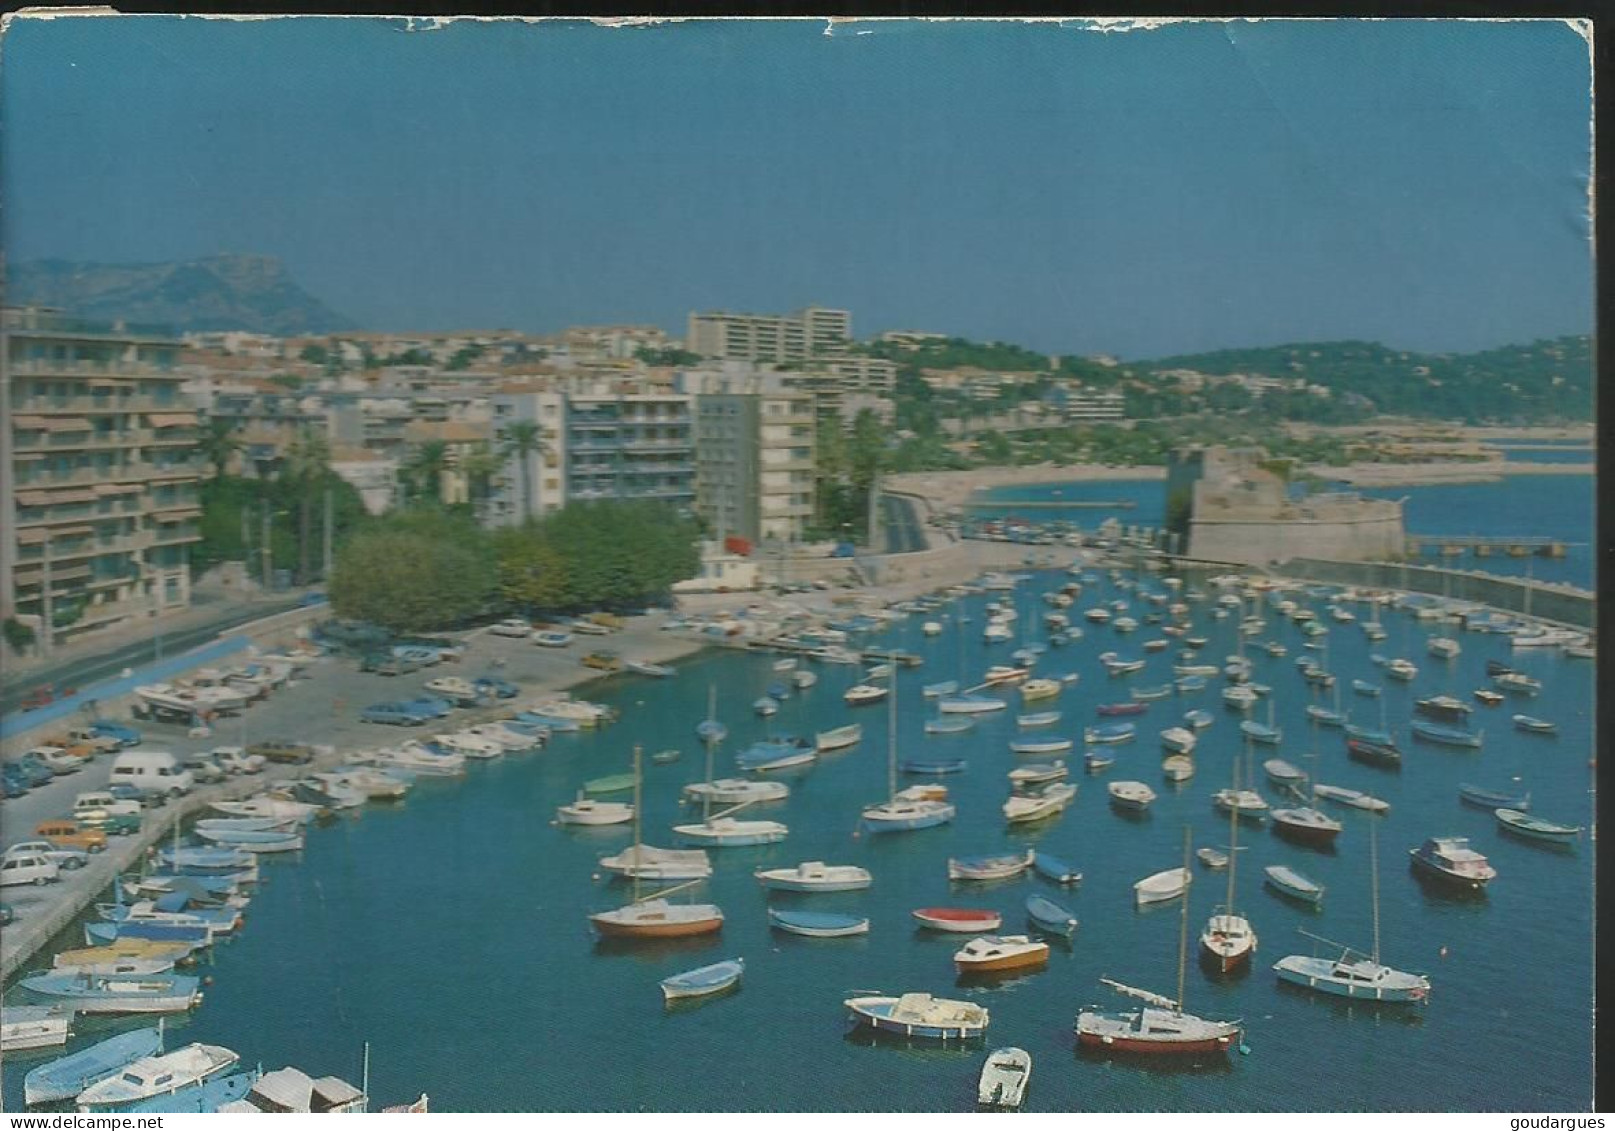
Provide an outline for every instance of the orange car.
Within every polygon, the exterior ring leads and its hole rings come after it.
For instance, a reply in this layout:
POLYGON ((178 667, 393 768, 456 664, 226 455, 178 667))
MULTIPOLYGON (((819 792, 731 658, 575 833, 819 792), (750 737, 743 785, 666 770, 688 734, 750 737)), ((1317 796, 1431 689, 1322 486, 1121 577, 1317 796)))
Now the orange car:
POLYGON ((107 845, 107 834, 103 830, 82 825, 73 820, 57 819, 41 822, 36 828, 35 835, 49 841, 58 847, 77 849, 93 853, 103 851, 107 845))

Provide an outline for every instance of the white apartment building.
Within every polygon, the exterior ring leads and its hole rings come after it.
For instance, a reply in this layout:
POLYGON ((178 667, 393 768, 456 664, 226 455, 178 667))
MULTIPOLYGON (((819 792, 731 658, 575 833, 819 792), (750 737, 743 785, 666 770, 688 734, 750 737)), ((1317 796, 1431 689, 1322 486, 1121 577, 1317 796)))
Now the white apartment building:
POLYGON ((800 542, 812 517, 815 421, 813 399, 810 394, 778 388, 708 393, 695 398, 695 508, 718 538, 735 535, 754 541, 800 542))
POLYGON ((809 307, 787 315, 761 315, 724 312, 690 313, 686 349, 711 359, 740 359, 776 364, 791 364, 815 357, 840 353, 851 338, 850 312, 817 307, 809 307))

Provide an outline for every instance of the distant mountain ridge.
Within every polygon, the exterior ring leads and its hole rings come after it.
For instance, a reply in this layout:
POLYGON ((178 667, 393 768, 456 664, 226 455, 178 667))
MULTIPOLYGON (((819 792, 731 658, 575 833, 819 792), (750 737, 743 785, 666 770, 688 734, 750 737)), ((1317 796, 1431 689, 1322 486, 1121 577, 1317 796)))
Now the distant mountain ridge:
POLYGON ((12 305, 43 305, 85 318, 166 324, 176 331, 244 330, 275 335, 320 334, 359 328, 352 320, 331 309, 296 283, 277 258, 265 256, 229 254, 184 261, 137 264, 108 264, 46 259, 8 265, 5 300, 12 305))

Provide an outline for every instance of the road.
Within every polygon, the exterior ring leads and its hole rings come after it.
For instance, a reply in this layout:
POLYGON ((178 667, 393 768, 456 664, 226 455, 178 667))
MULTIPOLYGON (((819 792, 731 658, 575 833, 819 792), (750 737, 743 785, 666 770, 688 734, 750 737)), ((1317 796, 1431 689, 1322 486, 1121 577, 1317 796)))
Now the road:
POLYGON ((300 595, 277 601, 228 605, 215 619, 135 640, 110 650, 81 657, 57 666, 37 669, 7 681, 4 692, 0 694, 0 712, 9 712, 15 709, 32 689, 49 684, 79 688, 122 671, 125 667, 136 667, 165 656, 172 656, 198 645, 231 628, 298 607, 300 595))
POLYGON ((881 498, 884 552, 889 553, 906 553, 927 550, 928 544, 923 525, 919 518, 913 500, 902 496, 883 494, 881 498))

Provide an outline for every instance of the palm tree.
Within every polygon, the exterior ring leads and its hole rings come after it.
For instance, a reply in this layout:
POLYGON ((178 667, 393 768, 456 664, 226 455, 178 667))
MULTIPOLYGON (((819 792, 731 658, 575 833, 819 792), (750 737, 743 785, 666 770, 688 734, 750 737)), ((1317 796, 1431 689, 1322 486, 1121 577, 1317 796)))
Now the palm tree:
POLYGON ((487 441, 479 441, 465 450, 459 461, 459 469, 466 476, 471 502, 479 523, 484 520, 487 500, 493 476, 498 473, 505 459, 487 441))
POLYGON ((523 420, 511 423, 502 432, 502 453, 505 459, 516 459, 521 467, 523 487, 523 519, 531 517, 532 511, 533 490, 529 462, 529 456, 546 450, 539 423, 523 420))
POLYGON ((403 473, 410 481, 416 494, 423 496, 429 495, 440 501, 442 492, 442 478, 449 466, 448 449, 445 441, 431 440, 420 444, 403 469, 403 473))
POLYGON ((213 466, 213 478, 218 479, 225 475, 233 456, 246 447, 237 434, 237 425, 234 421, 218 418, 208 419, 205 429, 197 439, 198 448, 206 462, 213 466))
POLYGON ((299 522, 298 534, 299 556, 298 583, 306 583, 310 577, 311 512, 312 498, 316 490, 327 487, 331 472, 330 465, 331 451, 328 437, 312 427, 304 427, 287 447, 280 474, 282 479, 294 487, 298 500, 299 522))

